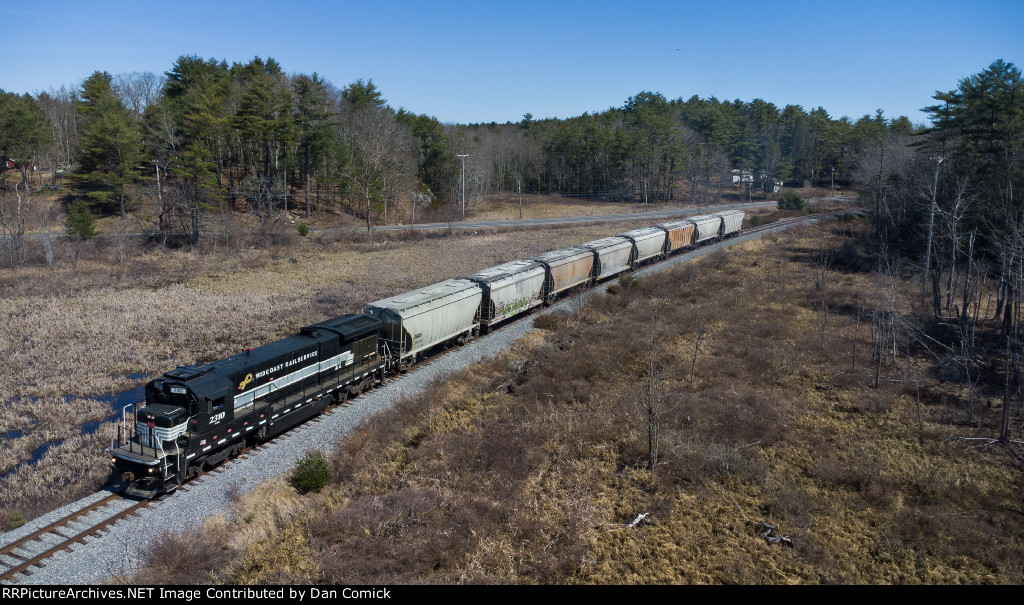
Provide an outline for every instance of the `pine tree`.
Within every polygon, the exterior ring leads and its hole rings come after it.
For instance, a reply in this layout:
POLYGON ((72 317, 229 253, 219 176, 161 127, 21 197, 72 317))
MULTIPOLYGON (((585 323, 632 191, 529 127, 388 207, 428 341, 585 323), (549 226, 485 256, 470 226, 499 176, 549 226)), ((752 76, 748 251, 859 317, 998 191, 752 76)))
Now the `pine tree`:
POLYGON ((332 99, 326 83, 315 72, 312 76, 300 75, 293 80, 293 89, 296 97, 295 112, 295 122, 296 132, 303 158, 303 171, 305 178, 305 200, 307 217, 311 216, 310 193, 310 170, 320 163, 330 145, 333 132, 330 126, 332 99))
POLYGON ((0 90, 0 159, 10 159, 16 162, 22 176, 22 183, 26 191, 28 190, 27 172, 33 161, 52 140, 52 133, 49 119, 37 103, 28 95, 21 96, 0 90))
POLYGON ((94 205, 106 206, 115 201, 124 219, 128 186, 139 180, 141 174, 137 166, 141 160, 142 139, 138 126, 128 110, 114 93, 111 86, 111 76, 105 72, 96 72, 83 83, 80 108, 85 124, 77 164, 72 183, 74 188, 92 201, 94 205))

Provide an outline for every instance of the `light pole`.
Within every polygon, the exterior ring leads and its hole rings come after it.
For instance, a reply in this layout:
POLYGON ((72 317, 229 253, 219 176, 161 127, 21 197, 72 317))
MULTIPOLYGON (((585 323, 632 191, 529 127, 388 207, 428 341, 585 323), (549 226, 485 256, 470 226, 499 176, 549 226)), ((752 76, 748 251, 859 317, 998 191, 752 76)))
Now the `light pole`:
POLYGON ((465 159, 470 154, 456 154, 461 159, 462 163, 461 168, 461 186, 462 208, 462 217, 464 221, 465 219, 465 159))

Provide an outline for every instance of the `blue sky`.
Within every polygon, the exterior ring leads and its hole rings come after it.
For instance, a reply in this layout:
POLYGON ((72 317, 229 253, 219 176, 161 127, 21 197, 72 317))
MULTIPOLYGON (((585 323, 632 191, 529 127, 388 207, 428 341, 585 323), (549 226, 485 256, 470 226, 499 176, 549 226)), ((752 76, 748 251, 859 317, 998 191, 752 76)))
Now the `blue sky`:
POLYGON ((450 122, 518 121, 525 114, 563 118, 622 105, 628 97, 648 89, 672 98, 764 99, 779 105, 823 106, 833 116, 859 117, 881 108, 887 116, 907 115, 915 124, 926 121, 919 109, 930 103, 933 92, 955 88, 959 79, 974 74, 1000 58, 1024 68, 1024 3, 1018 1, 762 1, 758 2, 620 1, 416 2, 388 1, 249 1, 103 2, 83 0, 75 2, 20 1, 0 7, 0 89, 22 93, 78 84, 93 72, 167 71, 179 56, 188 54, 244 62, 255 56, 274 57, 290 73, 317 73, 339 87, 360 78, 373 80, 390 104, 450 122))

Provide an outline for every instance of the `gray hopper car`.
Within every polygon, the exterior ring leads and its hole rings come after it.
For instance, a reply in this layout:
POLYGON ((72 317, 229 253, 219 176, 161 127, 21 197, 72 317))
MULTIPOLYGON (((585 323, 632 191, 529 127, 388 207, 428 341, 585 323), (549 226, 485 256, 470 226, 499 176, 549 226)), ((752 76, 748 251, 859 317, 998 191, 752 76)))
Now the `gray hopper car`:
POLYGON ((609 237, 582 244, 582 248, 592 249, 595 256, 592 276, 599 281, 619 274, 629 269, 634 259, 633 243, 628 239, 621 237, 609 237))
POLYGON ((713 215, 701 215, 690 217, 688 220, 696 225, 696 231, 694 239, 694 243, 702 242, 719 236, 721 228, 722 220, 719 216, 713 215))
POLYGON ((544 300, 544 286, 547 273, 544 265, 537 261, 517 260, 480 271, 464 278, 479 284, 483 294, 480 310, 480 324, 483 329, 542 304, 544 300))
POLYGON ((713 215, 722 218, 722 224, 720 230, 720 235, 726 236, 737 233, 741 230, 742 224, 745 215, 744 211, 733 210, 717 213, 713 215))
POLYGON ((473 281, 457 279, 446 281, 373 303, 365 309, 364 313, 382 322, 381 333, 390 355, 403 368, 415 360, 418 355, 437 345, 449 342, 462 343, 479 328, 479 311, 482 295, 480 287, 473 281))
POLYGON ((657 227, 647 227, 619 234, 618 237, 626 238, 632 241, 634 246, 634 259, 633 264, 640 263, 663 256, 666 252, 665 246, 666 244, 667 230, 657 227))

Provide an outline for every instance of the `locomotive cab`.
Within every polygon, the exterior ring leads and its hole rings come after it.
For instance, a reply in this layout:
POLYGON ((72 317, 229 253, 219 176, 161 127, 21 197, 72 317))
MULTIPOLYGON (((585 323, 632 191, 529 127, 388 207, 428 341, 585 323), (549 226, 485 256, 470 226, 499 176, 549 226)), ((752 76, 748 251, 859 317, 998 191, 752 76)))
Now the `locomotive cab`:
POLYGON ((150 497, 179 485, 184 478, 186 466, 186 450, 196 427, 195 416, 199 406, 198 400, 187 385, 174 381, 156 380, 147 385, 145 405, 135 410, 133 427, 123 426, 117 443, 111 447, 112 462, 129 486, 125 493, 142 497, 150 497))

